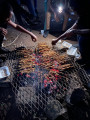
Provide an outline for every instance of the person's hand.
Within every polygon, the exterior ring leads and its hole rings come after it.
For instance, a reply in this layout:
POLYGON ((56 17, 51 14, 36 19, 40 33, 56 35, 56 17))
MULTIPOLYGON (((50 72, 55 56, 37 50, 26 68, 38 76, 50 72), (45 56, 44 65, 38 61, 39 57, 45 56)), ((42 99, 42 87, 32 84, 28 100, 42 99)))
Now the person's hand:
POLYGON ((53 39, 51 44, 54 45, 56 45, 57 41, 57 39, 53 39))
POLYGON ((0 31, 3 36, 5 36, 7 34, 7 30, 4 28, 0 27, 0 31))
POLYGON ((37 37, 34 35, 32 35, 31 38, 33 42, 36 42, 37 41, 37 37))
POLYGON ((56 45, 57 42, 61 39, 65 38, 69 38, 74 35, 74 33, 75 29, 73 29, 69 30, 71 29, 68 30, 64 33, 58 38, 57 39, 53 39, 52 44, 52 45, 56 45))
POLYGON ((56 22, 59 22, 59 15, 56 13, 54 13, 54 18, 56 22))

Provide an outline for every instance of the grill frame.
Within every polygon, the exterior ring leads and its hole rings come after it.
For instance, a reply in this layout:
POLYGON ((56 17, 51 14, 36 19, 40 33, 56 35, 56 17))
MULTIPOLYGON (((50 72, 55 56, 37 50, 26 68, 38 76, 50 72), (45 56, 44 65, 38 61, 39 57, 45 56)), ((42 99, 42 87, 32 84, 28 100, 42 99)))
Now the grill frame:
MULTIPOLYGON (((36 117, 41 118, 50 119, 54 120, 58 115, 62 115, 67 112, 66 105, 67 103, 71 104, 70 102, 70 97, 72 93, 75 89, 80 88, 84 90, 85 92, 85 88, 84 86, 90 81, 89 78, 89 77, 83 68, 75 62, 73 57, 69 57, 68 60, 73 66, 72 70, 68 69, 64 71, 61 71, 62 77, 64 79, 63 82, 61 81, 55 81, 57 86, 59 86, 59 91, 57 95, 56 93, 58 92, 54 90, 53 93, 48 94, 48 95, 44 93, 42 87, 40 88, 39 92, 41 92, 36 94, 36 88, 33 87, 29 85, 29 88, 26 82, 26 84, 26 85, 22 83, 19 83, 18 78, 20 74, 17 73, 19 73, 18 64, 20 58, 23 58, 23 56, 19 54, 18 53, 19 49, 12 52, 13 53, 8 54, 6 62, 4 64, 8 66, 10 68, 10 72, 11 74, 9 78, 7 78, 11 81, 12 89, 15 95, 16 101, 16 103, 18 107, 21 112, 23 118, 25 118, 27 116, 32 115, 31 118, 31 119, 38 118, 36 117), (59 102, 60 103, 56 105, 60 107, 61 107, 59 112, 57 111, 59 114, 54 115, 54 114, 50 113, 51 115, 50 115, 46 114, 48 113, 44 110, 47 109, 50 111, 47 106, 49 104, 53 105, 52 104, 53 101, 59 102), (71 82, 64 83, 66 80, 71 82), (55 116, 52 119, 51 114, 55 116), (64 87, 63 88, 60 88, 60 86, 62 87, 61 83, 64 87), (63 89, 65 88, 66 90, 64 93, 63 89), (27 100, 28 96, 30 97, 28 101, 28 98, 27 100), (31 96, 29 96, 30 92, 31 94, 31 96), (26 96, 24 95, 22 94, 26 94, 26 96), (67 78, 65 76, 66 74, 67 78), (12 79, 13 77, 13 81, 12 79), (69 100, 67 100, 68 98, 69 100), (62 89, 62 92, 61 90, 62 89), (47 102, 48 101, 50 102, 47 102)), ((27 82, 29 80, 25 78, 21 78, 24 77, 21 75, 19 79, 24 79, 24 83, 25 81, 27 82)), ((38 83, 38 89, 40 87, 38 83)), ((42 79, 42 74, 41 77, 40 79, 42 79)), ((38 80, 39 82, 37 82, 37 83, 41 82, 38 80)), ((42 84, 40 85, 42 86, 42 84)), ((54 110, 54 107, 53 108, 54 110)))

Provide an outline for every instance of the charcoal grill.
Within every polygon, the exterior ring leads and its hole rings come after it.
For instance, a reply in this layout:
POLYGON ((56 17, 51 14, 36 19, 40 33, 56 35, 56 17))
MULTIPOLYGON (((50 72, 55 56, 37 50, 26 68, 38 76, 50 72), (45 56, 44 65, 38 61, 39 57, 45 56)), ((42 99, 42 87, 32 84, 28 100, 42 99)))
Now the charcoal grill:
MULTIPOLYGON (((19 67, 19 60, 23 58, 23 55, 18 51, 22 49, 22 46, 21 48, 11 52, 11 53, 7 55, 7 58, 5 63, 3 64, 9 67, 11 75, 9 77, 10 82, 11 80, 12 89, 15 95, 16 103, 18 107, 21 112, 23 118, 30 117, 28 118, 32 120, 37 118, 43 120, 47 120, 49 119, 54 120, 60 115, 62 115, 67 112, 66 105, 68 103, 70 103, 70 98, 73 91, 78 88, 85 90, 84 86, 89 80, 89 78, 85 71, 79 65, 75 63, 73 58, 72 57, 68 57, 68 62, 72 64, 73 66, 73 68, 64 70, 65 71, 59 71, 59 75, 57 76, 52 76, 54 77, 50 80, 49 78, 49 81, 45 79, 45 75, 47 75, 49 74, 49 70, 47 70, 41 67, 39 67, 37 63, 39 62, 39 60, 36 54, 35 59, 35 68, 33 72, 26 74, 28 73, 21 73, 19 67)), ((34 55, 35 55, 35 51, 33 50, 34 55)))

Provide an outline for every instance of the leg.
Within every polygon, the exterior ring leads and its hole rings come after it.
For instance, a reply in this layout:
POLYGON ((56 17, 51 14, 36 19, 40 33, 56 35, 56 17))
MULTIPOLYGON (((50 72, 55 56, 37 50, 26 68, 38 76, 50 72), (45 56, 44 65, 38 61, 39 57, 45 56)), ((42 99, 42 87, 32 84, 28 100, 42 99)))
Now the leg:
POLYGON ((48 12, 46 14, 46 30, 49 30, 50 28, 50 22, 51 14, 52 13, 48 12))
POLYGON ((27 5, 29 11, 35 18, 37 16, 35 12, 35 10, 33 4, 31 0, 24 0, 26 5, 27 5))
POLYGON ((41 22, 39 19, 37 7, 37 0, 34 0, 34 8, 36 15, 36 20, 37 22, 41 22))
POLYGON ((69 15, 69 14, 65 12, 64 15, 64 20, 63 24, 62 31, 65 31, 67 26, 69 15))
POLYGON ((45 0, 44 3, 45 12, 45 16, 44 29, 44 33, 43 37, 45 37, 45 39, 48 35, 50 27, 50 24, 51 12, 49 12, 50 8, 49 10, 49 3, 50 1, 49 0, 45 0))
POLYGON ((34 8, 37 13, 37 0, 34 0, 34 8))
POLYGON ((45 17, 44 28, 44 32, 46 29, 46 19, 47 7, 47 1, 49 0, 44 0, 44 5, 45 13, 45 17))
POLYGON ((46 31, 45 29, 43 37, 47 38, 45 37, 47 37, 49 33, 50 25, 51 14, 52 13, 48 12, 46 14, 46 31))

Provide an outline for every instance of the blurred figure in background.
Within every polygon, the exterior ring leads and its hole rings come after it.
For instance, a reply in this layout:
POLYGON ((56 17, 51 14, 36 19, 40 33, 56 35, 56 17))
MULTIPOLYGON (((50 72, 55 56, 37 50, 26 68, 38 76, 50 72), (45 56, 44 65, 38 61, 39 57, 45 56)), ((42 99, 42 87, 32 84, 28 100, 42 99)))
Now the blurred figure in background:
POLYGON ((25 10, 19 5, 17 0, 12 0, 14 1, 10 0, 7 0, 9 4, 10 4, 15 15, 17 21, 19 25, 24 26, 24 22, 22 18, 24 18, 24 20, 28 23, 26 24, 31 24, 27 22, 29 21, 26 20, 30 19, 30 17, 29 13, 25 10))
POLYGON ((77 21, 75 22, 73 26, 66 31, 66 32, 61 35, 56 39, 53 41, 52 40, 52 45, 54 45, 61 39, 65 38, 69 38, 73 36, 75 34, 77 35, 77 39, 79 44, 79 50, 81 54, 81 55, 82 58, 76 62, 80 63, 78 64, 85 64, 87 65, 85 66, 90 68, 90 0, 85 0, 87 1, 81 0, 83 1, 79 0, 70 0, 70 5, 73 10, 77 13, 78 17, 77 21))
POLYGON ((64 0, 63 3, 64 1, 63 5, 64 9, 63 7, 63 15, 64 19, 63 24, 62 31, 65 32, 67 26, 68 20, 70 16, 70 12, 71 12, 69 4, 69 0, 64 0))
MULTIPOLYGON (((25 24, 30 27, 32 27, 28 25, 34 25, 38 24, 36 22, 35 24, 37 16, 35 12, 34 7, 33 8, 31 0, 25 0, 27 1, 23 0, 12 0, 14 1, 10 0, 7 0, 12 7, 14 13, 18 23, 22 26, 25 26, 25 24), (28 9, 28 11, 22 7, 22 4, 25 4, 28 9)), ((36 2, 35 5, 36 7, 36 2)))
POLYGON ((60 19, 60 14, 63 14, 64 18, 63 26, 62 31, 65 31, 67 24, 70 13, 69 7, 68 0, 45 0, 45 18, 44 29, 44 33, 43 37, 47 38, 46 37, 48 36, 50 28, 50 24, 51 14, 53 13, 54 14, 54 18, 56 22, 59 22, 60 21, 59 17, 60 19))
POLYGON ((2 44, 4 36, 7 34, 7 26, 8 24, 12 26, 14 28, 22 32, 29 34, 31 37, 32 41, 35 41, 33 42, 37 41, 37 37, 31 32, 27 30, 21 26, 17 24, 15 24, 15 23, 11 21, 12 14, 10 4, 9 6, 8 2, 4 1, 5 2, 0 3, 0 54, 6 53, 10 52, 4 48, 2 48, 2 44))
POLYGON ((38 18, 38 14, 37 5, 37 0, 34 0, 34 8, 37 16, 38 18))
POLYGON ((29 12, 32 16, 33 22, 34 22, 38 20, 38 16, 37 5, 37 0, 17 0, 19 5, 23 5, 22 4, 26 6, 28 8, 29 12))

